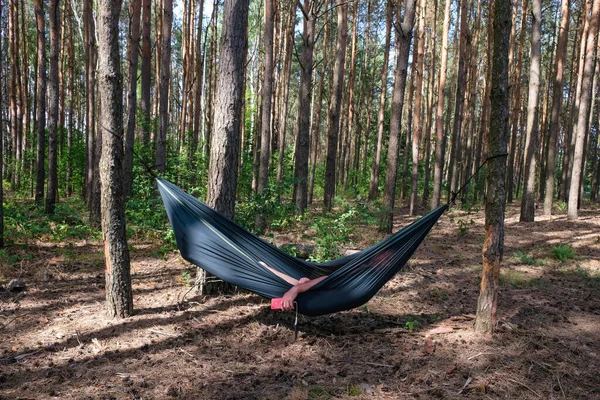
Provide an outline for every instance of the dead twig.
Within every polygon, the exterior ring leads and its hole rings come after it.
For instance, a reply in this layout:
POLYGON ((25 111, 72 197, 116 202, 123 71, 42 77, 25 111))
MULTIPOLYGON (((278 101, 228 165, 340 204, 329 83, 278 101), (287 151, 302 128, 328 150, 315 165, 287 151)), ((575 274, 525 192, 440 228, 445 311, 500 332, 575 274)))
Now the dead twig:
POLYGON ((170 337, 177 337, 177 335, 172 334, 156 330, 150 329, 149 331, 153 333, 154 333, 167 336, 170 337))
POLYGON ((463 391, 469 384, 472 380, 472 377, 469 376, 466 381, 462 388, 461 388, 457 394, 461 394, 463 391))
POLYGON ((370 362, 366 362, 366 364, 376 366, 384 367, 389 368, 393 368, 393 366, 391 365, 380 363, 370 362))
POLYGON ((16 320, 21 318, 29 314, 29 312, 27 312, 21 315, 16 316, 7 322, 3 324, 0 325, 0 329, 4 329, 5 328, 10 324, 16 320))
POLYGON ((536 395, 537 397, 541 398, 542 396, 540 395, 530 387, 523 383, 510 378, 508 378, 508 380, 518 384, 526 388, 536 395))
POLYGON ((559 375, 556 375, 557 381, 560 389, 564 399, 565 397, 566 399, 566 396, 560 381, 559 375))

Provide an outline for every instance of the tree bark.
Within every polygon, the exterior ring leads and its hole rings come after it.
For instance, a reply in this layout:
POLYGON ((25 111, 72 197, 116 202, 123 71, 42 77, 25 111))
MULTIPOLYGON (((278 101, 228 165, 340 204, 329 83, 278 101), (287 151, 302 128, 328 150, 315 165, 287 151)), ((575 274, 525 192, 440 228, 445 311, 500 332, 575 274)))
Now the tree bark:
POLYGON ((40 205, 44 197, 45 171, 45 141, 46 135, 45 131, 46 127, 46 51, 45 28, 45 21, 43 5, 43 0, 36 0, 35 5, 37 36, 37 77, 36 94, 37 100, 36 115, 37 127, 36 125, 37 137, 36 177, 35 202, 40 205))
POLYGON ((581 174, 583 167, 583 155, 585 134, 588 120, 588 113, 590 109, 590 102, 592 86, 592 81, 594 73, 595 51, 597 45, 598 35, 598 29, 600 14, 600 0, 593 0, 592 13, 590 19, 590 23, 586 41, 584 65, 578 116, 576 128, 574 135, 576 136, 572 170, 567 209, 567 218, 571 220, 577 219, 578 215, 579 188, 581 180, 581 174))
POLYGON ((102 139, 102 154, 100 164, 102 227, 105 251, 106 275, 106 289, 107 311, 110 317, 124 318, 133 315, 133 305, 130 270, 130 261, 126 235, 125 209, 123 187, 123 144, 118 133, 123 132, 123 87, 120 60, 119 37, 118 29, 121 0, 99 0, 98 5, 99 21, 98 25, 99 61, 99 91, 101 107, 100 116, 100 127, 102 139))
POLYGON ((59 36, 60 19, 59 12, 59 0, 50 0, 48 4, 49 14, 50 38, 50 50, 48 86, 49 111, 48 116, 48 180, 45 207, 45 214, 54 214, 57 199, 58 181, 58 166, 57 139, 59 104, 59 91, 58 62, 60 37, 59 36))
MULTIPOLYGON (((261 97, 261 122, 259 164, 259 170, 257 184, 257 194, 263 195, 268 184, 269 166, 270 159, 272 100, 274 62, 273 54, 274 52, 273 44, 274 36, 274 0, 265 0, 264 35, 263 34, 264 52, 264 62, 263 81, 261 97)), ((266 216, 259 212, 256 221, 256 228, 260 231, 264 231, 266 224, 266 216)))
MULTIPOLYGON (((239 143, 242 120, 242 87, 244 83, 244 66, 246 58, 246 47, 249 4, 248 0, 224 0, 222 34, 220 45, 219 69, 217 76, 215 120, 215 133, 212 137, 208 183, 207 204, 231 219, 234 215, 238 172, 239 143)), ((202 293, 208 292, 209 287, 201 289, 202 293)))
MULTIPOLYGON (((4 127, 3 116, 4 104, 3 106, 4 96, 3 90, 4 88, 4 83, 3 69, 4 68, 0 67, 0 137, 4 137, 4 127)), ((0 204, 3 204, 4 196, 3 173, 4 149, 3 140, 0 140, 0 204)), ((4 248, 4 216, 3 207, 0 207, 0 248, 4 248)), ((0 21, 4 20, 3 19, 3 2, 0 2, 0 21)), ((2 39, 0 36, 0 55, 3 54, 2 47, 2 39)))
POLYGON ((541 58, 541 36, 542 0, 533 0, 532 5, 532 25, 531 48, 528 103, 527 122, 527 132, 525 148, 525 161, 524 170, 525 174, 521 207, 520 222, 533 222, 535 215, 535 198, 536 152, 538 151, 539 117, 539 94, 541 58))
POLYGON ((557 154, 558 137, 560 132, 560 118, 562 109, 564 73, 568 43, 568 35, 570 16, 570 0, 562 0, 561 11, 561 21, 557 45, 554 69, 554 76, 551 113, 546 166, 546 172, 544 206, 544 215, 549 216, 552 212, 552 203, 554 195, 557 154))
POLYGON ((171 40, 173 13, 173 4, 172 0, 162 0, 162 23, 161 46, 160 68, 159 97, 159 109, 158 116, 159 124, 156 147, 156 166, 159 173, 165 172, 166 168, 166 163, 167 141, 166 137, 169 126, 169 87, 171 79, 171 40))
POLYGON ((384 57, 381 75, 381 90, 378 115, 377 131, 377 135, 374 152, 374 156, 371 168, 369 195, 369 200, 373 201, 377 199, 379 195, 379 189, 380 167, 383 143, 387 90, 389 55, 390 50, 391 34, 393 15, 393 5, 392 0, 386 1, 386 27, 384 51, 384 57))
MULTIPOLYGON (((415 6, 416 0, 407 0, 405 7, 403 21, 397 28, 397 55, 394 87, 392 95, 392 105, 390 125, 390 135, 388 149, 386 178, 384 196, 384 207, 385 213, 381 222, 381 229, 388 233, 392 232, 397 175, 399 144, 401 129, 401 121, 407 73, 409 51, 412 38, 415 14, 415 6)), ((399 5, 397 8, 397 21, 399 21, 399 5)))
POLYGON ((442 48, 440 66, 440 76, 438 86, 438 95, 436 113, 436 136, 435 157, 434 172, 433 193, 431 203, 431 209, 437 208, 440 204, 444 158, 444 131, 443 127, 444 123, 443 117, 444 105, 444 97, 446 86, 447 63, 448 55, 448 46, 449 24, 451 0, 446 0, 445 5, 445 10, 442 37, 442 48))
POLYGON ((416 85, 415 90, 416 94, 415 103, 413 111, 414 117, 414 125, 412 143, 412 169, 411 194, 409 210, 409 216, 414 215, 416 205, 417 205, 419 161, 420 147, 423 130, 422 115, 423 91, 424 59, 425 29, 425 0, 420 0, 419 11, 419 18, 417 35, 419 36, 417 50, 415 71, 416 73, 416 85))
POLYGON ((513 105, 511 117, 512 119, 512 130, 510 143, 510 147, 507 170, 507 201, 512 204, 515 179, 515 167, 517 152, 517 135, 521 104, 521 83, 522 61, 525 43, 528 0, 523 0, 522 5, 522 13, 519 43, 517 50, 517 59, 515 71, 511 88, 511 95, 513 98, 513 105))
POLYGON ((475 331, 485 334, 492 334, 497 324, 497 305, 500 265, 502 260, 504 243, 504 208, 506 200, 505 184, 506 172, 506 158, 501 155, 506 153, 508 137, 509 96, 508 91, 508 63, 509 41, 511 27, 510 0, 494 0, 494 42, 492 73, 491 110, 490 128, 488 138, 488 148, 491 156, 501 156, 491 159, 488 163, 488 194, 486 199, 485 240, 482 251, 483 259, 483 266, 480 293, 477 306, 477 314, 475 322, 475 331))
POLYGON ((152 13, 151 15, 152 0, 142 0, 142 24, 141 39, 142 43, 141 50, 141 92, 140 103, 141 119, 142 141, 146 146, 150 141, 150 124, 151 108, 150 104, 151 98, 151 64, 152 60, 151 39, 151 25, 152 13))
POLYGON ((322 108, 322 104, 325 80, 328 63, 327 49, 329 45, 328 40, 328 13, 326 13, 323 28, 324 29, 322 51, 322 59, 323 61, 315 105, 313 108, 313 113, 314 117, 311 129, 311 166, 308 193, 308 204, 312 204, 313 199, 316 168, 318 158, 320 138, 320 131, 322 108))
POLYGON ((304 23, 303 44, 300 62, 300 80, 299 103, 298 128, 296 142, 295 157, 294 180, 294 200, 297 214, 302 215, 308 203, 308 165, 310 133, 311 100, 312 94, 313 57, 315 42, 315 30, 317 14, 316 4, 309 0, 305 0, 302 9, 304 17, 304 23))
POLYGON ((127 92, 127 128, 124 146, 125 150, 124 171, 124 195, 127 199, 131 194, 133 179, 133 152, 135 136, 137 109, 137 91, 138 53, 140 38, 140 26, 141 0, 131 0, 129 6, 129 30, 127 50, 128 74, 129 78, 127 92))
POLYGON ((340 114, 342 98, 346 51, 348 31, 348 4, 340 0, 336 0, 338 21, 338 33, 336 57, 330 103, 328 115, 329 125, 327 147, 327 154, 325 172, 324 199, 324 207, 327 211, 331 210, 334 196, 335 196, 336 164, 340 119, 340 114))
POLYGON ((466 82, 466 69, 468 57, 467 50, 471 42, 471 35, 467 21, 467 0, 461 0, 460 23, 460 41, 457 80, 454 120, 451 143, 451 149, 449 167, 449 193, 455 192, 459 179, 459 165, 461 158, 461 131, 463 119, 464 102, 466 82))

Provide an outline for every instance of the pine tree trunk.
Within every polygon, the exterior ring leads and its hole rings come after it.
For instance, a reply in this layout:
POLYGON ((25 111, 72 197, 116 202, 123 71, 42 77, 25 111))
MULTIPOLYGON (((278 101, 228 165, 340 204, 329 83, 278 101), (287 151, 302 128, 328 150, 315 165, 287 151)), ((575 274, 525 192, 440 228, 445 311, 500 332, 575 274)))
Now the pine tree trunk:
POLYGON ((573 165, 568 199, 567 218, 571 220, 577 219, 578 215, 579 188, 581 180, 581 174, 583 167, 583 157, 585 133, 588 120, 588 113, 590 109, 590 102, 592 86, 592 81, 594 73, 595 51, 597 45, 598 35, 598 29, 600 14, 600 0, 593 0, 592 12, 590 20, 586 43, 584 64, 578 115, 576 129, 574 133, 576 139, 575 144, 573 160, 573 165))
MULTIPOLYGON (((502 156, 489 160, 488 169, 485 228, 486 234, 483 250, 483 267, 480 294, 477 306, 477 314, 475 322, 475 331, 485 334, 492 334, 497 324, 497 306, 500 266, 502 260, 504 244, 504 208, 506 200, 505 184, 506 172, 506 158, 502 156)), ((494 42, 492 73, 491 110, 490 128, 488 138, 488 148, 490 156, 499 156, 506 153, 508 138, 509 97, 508 90, 508 64, 509 42, 511 25, 510 0, 494 0, 494 42)))
MULTIPOLYGON (((588 37, 589 25, 589 18, 586 17, 589 13, 591 6, 590 0, 585 0, 581 6, 585 11, 579 12, 583 17, 583 24, 578 41, 578 45, 573 46, 574 49, 578 49, 577 58, 577 74, 570 74, 575 77, 572 83, 575 89, 571 104, 571 109, 565 140, 565 147, 563 161, 563 167, 560 194, 560 198, 568 202, 570 185, 572 176, 574 153, 576 141, 578 117, 580 109, 580 96, 581 98, 585 60, 586 38, 588 37)), ((572 63, 572 71, 575 71, 575 63, 572 63)))
POLYGON ((535 187, 536 165, 536 153, 538 150, 539 118, 539 93, 541 58, 541 16, 542 10, 541 0, 533 0, 532 5, 532 30, 530 63, 529 86, 527 120, 527 132, 525 148, 525 159, 524 172, 525 174, 521 207, 520 222, 533 222, 535 215, 535 187))
POLYGON ((150 104, 151 98, 151 67, 152 59, 151 40, 152 0, 142 0, 142 23, 141 40, 142 44, 141 49, 141 83, 140 87, 141 91, 140 103, 141 119, 142 141, 146 146, 150 141, 150 122, 151 108, 150 104))
MULTIPOLYGON (((512 123, 510 147, 507 170, 507 199, 508 203, 512 203, 513 197, 515 178, 515 168, 517 152, 517 135, 521 104, 521 86, 522 60, 525 46, 526 28, 527 17, 522 17, 521 24, 516 66, 511 89, 511 95, 513 98, 513 104, 511 117, 512 123)), ((522 16, 527 16, 528 0, 523 0, 522 7, 522 16)))
POLYGON ((325 172, 324 203, 325 210, 331 210, 333 201, 335 194, 336 164, 340 119, 340 114, 342 98, 346 51, 348 28, 348 4, 340 0, 336 0, 338 21, 338 33, 336 59, 335 63, 330 103, 328 115, 329 124, 327 146, 327 154, 325 172))
POLYGON ((461 158, 461 131, 463 119, 464 101, 466 85, 466 69, 468 57, 467 53, 467 49, 471 42, 471 35, 467 21, 467 0, 461 0, 460 23, 460 42, 457 79, 456 95, 454 115, 454 122, 451 143, 451 149, 449 165, 449 193, 455 192, 459 179, 458 172, 460 169, 459 165, 461 158))
MULTIPOLYGON (((431 132, 434 120, 435 120, 433 99, 436 64, 436 36, 431 34, 428 38, 427 46, 430 50, 431 54, 429 65, 427 67, 428 71, 428 92, 426 109, 427 111, 427 121, 425 131, 425 159, 424 174, 425 176, 422 202, 422 206, 427 207, 427 203, 429 199, 430 193, 431 165, 431 144, 431 132)), ((434 0, 434 9, 432 15, 432 20, 431 24, 432 28, 432 32, 436 32, 437 28, 437 19, 438 1, 434 0)))
POLYGON ((416 85, 415 90, 416 94, 415 103, 413 111, 414 117, 414 125, 412 141, 412 170, 411 193, 409 211, 410 216, 414 215, 416 204, 417 206, 419 159, 420 147, 423 130, 422 116, 423 90, 424 60, 425 28, 425 0, 420 0, 419 4, 419 19, 417 33, 419 37, 418 42, 415 70, 416 74, 416 85))
MULTIPOLYGON (((409 50, 412 38, 415 14, 415 6, 416 0, 407 0, 405 7, 403 21, 397 33, 397 55, 394 88, 392 94, 390 129, 390 136, 388 150, 386 178, 384 196, 384 204, 385 214, 381 223, 381 229, 386 232, 391 233, 393 226, 393 216, 396 188, 399 146, 399 142, 401 130, 401 119, 404 102, 404 95, 406 83, 409 50)), ((399 22, 399 6, 397 9, 397 19, 399 22)))
MULTIPOLYGON (((265 19, 263 40, 264 42, 264 62, 263 81, 261 97, 261 122, 259 164, 259 170, 257 184, 257 194, 264 194, 265 190, 268 185, 269 165, 270 159, 272 100, 274 62, 273 56, 274 52, 273 44, 274 38, 274 0, 265 0, 265 19)), ((257 230, 262 231, 266 228, 266 222, 265 215, 259 213, 256 220, 256 226, 257 230)))
POLYGON ((544 206, 544 215, 549 216, 552 212, 552 202, 554 196, 558 138, 560 131, 560 120, 562 108, 563 92, 563 81, 568 43, 568 34, 570 18, 569 13, 570 4, 569 0, 562 0, 561 11, 561 21, 557 45, 554 69, 554 76, 552 100, 552 105, 550 121, 547 156, 546 159, 546 172, 544 206))
MULTIPOLYGON (((203 42, 205 46, 206 40, 202 41, 202 28, 204 5, 204 0, 199 0, 198 11, 197 33, 196 38, 196 66, 195 77, 196 81, 195 94, 194 123, 192 141, 190 150, 191 168, 193 172, 196 168, 196 154, 198 150, 200 131, 201 131, 202 95, 204 84, 204 57, 203 42)), ((195 175, 193 175, 191 184, 196 184, 195 175)))
POLYGON ((140 37, 140 26, 141 0, 131 0, 129 7, 129 29, 127 49, 128 75, 127 102, 127 127, 125 140, 124 179, 124 194, 125 198, 131 197, 131 192, 133 180, 133 151, 135 136, 137 109, 137 83, 138 61, 138 52, 140 37))
POLYGON ((103 142, 100 166, 102 223, 102 228, 105 250, 107 311, 110 317, 124 318, 133 315, 133 305, 130 270, 130 260, 126 236, 125 207, 123 188, 123 142, 114 132, 123 132, 123 86, 120 60, 119 37, 118 29, 121 0, 98 0, 98 6, 99 80, 100 112, 100 129, 103 142))
POLYGON ((311 166, 308 191, 308 205, 312 204, 313 199, 316 168, 320 139, 320 133, 321 117, 323 105, 322 104, 325 80, 328 64, 328 57, 327 53, 328 45, 328 13, 326 13, 323 28, 324 32, 323 36, 322 59, 323 61, 315 105, 313 108, 313 113, 314 117, 311 129, 311 138, 312 142, 311 147, 311 166))
POLYGON ((48 81, 48 98, 49 102, 48 121, 48 181, 45 205, 45 214, 54 214, 57 199, 58 179, 58 167, 57 138, 59 110, 59 89, 58 62, 60 37, 59 36, 59 25, 60 21, 58 0, 50 0, 48 4, 49 14, 50 40, 49 74, 48 81))
POLYGON ((315 30, 317 14, 318 10, 315 9, 315 4, 309 0, 305 0, 302 9, 304 21, 303 46, 300 61, 301 64, 299 100, 298 130, 297 134, 295 156, 294 181, 294 199, 296 211, 299 215, 303 214, 308 202, 308 165, 310 133, 310 126, 312 87, 313 63, 313 55, 315 43, 315 30))
POLYGON ((43 5, 43 0, 36 0, 35 5, 37 36, 37 76, 36 95, 37 99, 36 114, 37 147, 36 168, 36 179, 35 202, 40 205, 44 197, 45 171, 45 148, 46 110, 46 52, 45 29, 45 21, 43 5))
POLYGON ((444 101, 444 96, 446 88, 447 58, 448 60, 448 42, 449 28, 450 8, 451 0, 446 0, 445 5, 445 10, 442 37, 442 48, 440 66, 440 76, 438 86, 438 95, 436 111, 436 121, 435 125, 436 133, 435 161, 434 168, 434 172, 433 193, 431 203, 431 209, 435 209, 440 205, 442 182, 444 159, 444 131, 443 127, 444 123, 443 117, 444 101))
POLYGON ((156 150, 156 166, 159 173, 165 172, 166 168, 166 159, 167 133, 169 126, 169 87, 171 79, 171 36, 173 16, 173 5, 172 0, 162 0, 162 23, 161 46, 160 68, 159 97, 159 109, 158 114, 159 126, 157 135, 156 150))
MULTIPOLYGON (((248 0, 225 0, 223 11, 223 21, 216 91, 215 124, 215 133, 212 137, 208 183, 207 204, 231 219, 234 215, 238 172, 239 143, 242 119, 242 87, 244 83, 244 66, 246 58, 246 47, 249 4, 248 0)), ((209 294, 213 287, 203 287, 200 291, 204 294, 209 294)))
MULTIPOLYGON (((3 91, 4 87, 4 82, 3 69, 4 68, 0 67, 0 122, 0 137, 4 137, 4 124, 3 119, 4 103, 4 95, 3 91)), ((4 158, 3 143, 0 143, 0 204, 3 204, 4 196, 3 173, 3 164, 4 158)), ((4 216, 3 207, 0 207, 0 248, 4 248, 4 216)), ((4 20, 3 19, 3 2, 0 2, 0 21, 4 20)), ((2 39, 0 36, 0 55, 3 54, 2 45, 2 39)), ((37 16, 37 6, 36 8, 36 18, 37 16)), ((36 6, 38 5, 36 2, 36 6)))

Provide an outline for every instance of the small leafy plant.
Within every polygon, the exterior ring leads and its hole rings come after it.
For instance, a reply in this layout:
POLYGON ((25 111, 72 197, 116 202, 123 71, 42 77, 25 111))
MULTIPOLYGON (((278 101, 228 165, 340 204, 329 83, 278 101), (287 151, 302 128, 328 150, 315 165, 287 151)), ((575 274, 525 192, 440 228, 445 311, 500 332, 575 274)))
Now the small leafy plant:
POLYGON ((523 252, 518 252, 513 255, 513 256, 521 261, 521 263, 525 264, 526 265, 533 265, 537 263, 537 260, 529 256, 527 253, 523 252))
POLYGON ((568 244, 563 244, 565 245, 553 246, 552 249, 553 257, 563 263, 565 263, 567 260, 572 259, 575 257, 575 249, 574 249, 568 244))

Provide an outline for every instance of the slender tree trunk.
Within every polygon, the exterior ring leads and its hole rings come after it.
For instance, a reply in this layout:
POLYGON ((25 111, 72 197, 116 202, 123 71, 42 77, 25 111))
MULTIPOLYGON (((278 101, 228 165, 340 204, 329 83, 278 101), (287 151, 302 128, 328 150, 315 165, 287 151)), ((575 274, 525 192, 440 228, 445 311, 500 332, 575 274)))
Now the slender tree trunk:
POLYGON ((459 165, 461 158, 461 131, 463 119, 464 102, 466 83, 466 69, 468 57, 467 50, 471 42, 471 35, 467 21, 467 6, 468 0, 461 0, 460 35, 460 42, 458 66, 456 95, 454 117, 454 122, 452 134, 449 170, 450 177, 449 188, 450 193, 455 192, 458 182, 458 172, 460 169, 459 165))
POLYGON ((151 10, 152 4, 152 0, 142 0, 142 23, 141 40, 142 44, 141 49, 141 94, 140 101, 142 140, 146 146, 150 141, 150 124, 151 108, 150 104, 151 94, 151 71, 152 53, 151 46, 151 23, 152 15, 151 10))
MULTIPOLYGON (((415 6, 416 0, 407 0, 405 7, 403 20, 397 30, 397 55, 394 87, 392 95, 392 105, 390 125, 390 136, 388 150, 386 178, 384 196, 384 202, 385 214, 381 223, 381 229, 391 234, 393 226, 393 215, 395 199, 399 146, 399 141, 401 130, 401 119, 404 102, 404 96, 407 73, 409 51, 412 38, 415 14, 415 6)), ((399 7, 397 7, 397 19, 399 22, 399 7)))
POLYGON ((422 114, 423 92, 424 56, 425 32, 425 0, 420 0, 419 11, 419 18, 417 35, 419 36, 417 51, 416 66, 415 70, 416 74, 416 86, 415 90, 416 94, 415 105, 413 110, 414 118, 414 125, 412 143, 412 171, 411 194, 409 210, 409 216, 414 215, 418 192, 418 179, 419 161, 420 147, 423 130, 422 114))
POLYGON ((348 4, 340 0, 336 0, 338 20, 338 34, 336 58, 328 117, 329 123, 327 147, 327 155, 325 173, 324 204, 325 210, 331 210, 335 191, 336 164, 338 140, 340 120, 340 114, 343 88, 342 86, 344 74, 348 28, 348 4))
MULTIPOLYGON (((223 11, 223 21, 216 91, 215 133, 212 137, 208 184, 207 203, 230 219, 234 216, 238 171, 239 143, 242 119, 242 87, 244 83, 244 66, 246 58, 246 47, 249 4, 248 0, 225 0, 223 11)), ((206 294, 211 288, 205 287, 200 290, 206 294)))
POLYGON ((173 14, 173 5, 172 0, 162 0, 162 23, 161 46, 160 68, 159 99, 159 110, 158 114, 159 124, 156 147, 156 166, 159 173, 165 172, 166 168, 167 137, 167 133, 169 125, 169 87, 171 79, 171 37, 173 14))
POLYGON ((556 170, 557 152, 558 138, 560 131, 560 115, 562 110, 563 90, 563 81, 568 43, 568 35, 570 16, 569 17, 570 0, 562 0, 561 11, 561 23, 558 38, 554 70, 554 75, 552 105, 550 120, 550 126, 548 144, 548 153, 546 165, 546 173, 544 205, 544 215, 551 216, 554 191, 554 186, 556 170))
POLYGON ((517 50, 517 60, 515 72, 513 80, 514 92, 511 86, 511 96, 513 97, 512 120, 512 131, 510 143, 510 147, 507 170, 507 201, 512 204, 515 179, 515 168, 517 152, 517 141, 518 123, 520 114, 521 102, 521 87, 522 59, 525 46, 526 28, 528 0, 523 0, 522 7, 522 14, 519 43, 517 50))
POLYGON ((593 0, 592 12, 586 41, 584 65, 579 106, 579 111, 576 128, 574 134, 576 138, 575 145, 568 201, 567 214, 567 218, 571 220, 577 219, 578 215, 579 188, 581 180, 581 174, 583 166, 583 157, 585 133, 588 120, 588 112, 590 108, 590 102, 592 86, 592 81, 594 73, 595 50, 597 45, 598 35, 598 29, 600 14, 600 0, 593 0))
POLYGON ((74 23, 74 14, 73 3, 65 6, 68 7, 68 13, 69 35, 70 39, 68 45, 68 50, 69 68, 68 72, 69 88, 69 97, 67 137, 67 161, 65 179, 65 189, 67 197, 71 197, 73 188, 72 182, 73 168, 73 156, 72 158, 74 126, 75 102, 76 97, 75 92, 75 48, 74 41, 75 35, 73 27, 74 23))
POLYGON ((125 200, 123 190, 123 142, 114 132, 123 132, 123 87, 120 60, 119 37, 118 29, 121 0, 99 0, 98 5, 99 21, 98 25, 99 59, 99 93, 101 106, 100 115, 100 130, 102 130, 102 153, 100 165, 101 190, 102 228, 105 250, 107 311, 109 316, 123 318, 133 315, 133 305, 130 270, 130 261, 126 235, 125 212, 125 200))
POLYGON ((369 194, 369 200, 374 201, 379 195, 379 189, 380 167, 383 143, 385 119, 385 113, 387 93, 388 68, 391 37, 391 31, 393 16, 393 5, 392 0, 386 1, 386 27, 384 51, 384 57, 381 76, 381 90, 378 115, 377 131, 377 135, 374 152, 374 156, 371 170, 369 194))
MULTIPOLYGON (((577 62, 577 70, 576 79, 572 82, 576 82, 575 87, 574 96, 571 105, 571 112, 569 116, 567 139, 565 137, 565 146, 563 162, 563 178, 561 182, 560 198, 568 202, 570 184, 572 176, 574 153, 576 142, 578 117, 580 110, 580 102, 584 72, 585 60, 586 40, 588 36, 590 19, 587 17, 591 8, 591 0, 585 0, 581 6, 585 11, 579 13, 583 16, 583 27, 580 34, 580 39, 575 43, 579 44, 573 47, 578 49, 577 62)), ((572 71, 576 70, 573 62, 572 67, 572 71)))
MULTIPOLYGON (((486 236, 482 251, 483 259, 483 267, 480 294, 477 306, 477 314, 475 322, 475 331, 485 334, 491 334, 497 326, 497 313, 498 283, 504 245, 504 217, 506 174, 506 157, 497 157, 489 161, 487 182, 488 188, 488 194, 486 200, 486 219, 485 224, 486 236)), ((492 80, 490 130, 488 137, 488 148, 491 156, 505 154, 507 149, 508 135, 509 96, 508 91, 508 64, 509 42, 511 25, 510 0, 494 0, 494 24, 492 80)))
POLYGON ((48 4, 49 14, 50 38, 50 50, 48 86, 49 111, 48 116, 49 120, 48 131, 48 181, 45 206, 45 214, 54 214, 57 199, 58 179, 58 166, 57 139, 59 104, 59 85, 58 68, 59 44, 60 40, 59 35, 59 25, 60 21, 58 0, 50 0, 48 4))
POLYGON ((541 36, 542 0, 533 0, 532 5, 532 27, 531 50, 528 103, 527 120, 527 134, 525 148, 525 161, 524 170, 525 174, 521 207, 520 222, 533 222, 535 215, 535 187, 536 165, 536 153, 538 149, 539 119, 539 94, 541 59, 541 36))
POLYGON ((127 127, 125 141, 125 145, 124 174, 124 195, 127 199, 131 194, 133 179, 133 151, 135 135, 137 108, 137 83, 138 61, 138 51, 140 39, 140 26, 141 0, 131 0, 129 6, 129 30, 127 50, 128 73, 129 77, 127 92, 127 127))
MULTIPOLYGON (((4 197, 3 174, 4 147, 3 143, 4 133, 4 103, 4 78, 3 69, 0 65, 0 204, 3 204, 4 197)), ((0 207, 0 248, 4 248, 4 216, 3 207, 0 207)), ((3 7, 4 3, 0 0, 0 21, 3 21, 3 7)), ((2 38, 0 35, 0 55, 3 55, 2 46, 2 38)))
POLYGON ((435 120, 433 99, 436 64, 436 43, 437 19, 438 1, 434 0, 434 9, 432 15, 432 30, 433 34, 429 36, 427 44, 431 53, 429 65, 427 66, 428 70, 428 92, 426 110, 427 108, 427 120, 425 132, 425 141, 426 145, 425 152, 425 161, 424 172, 425 176, 422 203, 425 208, 429 199, 430 193, 431 163, 431 144, 431 132, 434 120, 435 120))
POLYGON ((442 183, 444 160, 444 131, 443 126, 444 122, 443 117, 444 101, 444 97, 446 86, 446 76, 448 53, 448 42, 449 28, 450 8, 451 0, 446 0, 445 5, 445 10, 442 37, 442 48, 440 66, 440 76, 438 86, 438 95, 436 113, 436 138, 435 157, 434 172, 433 193, 431 203, 431 209, 437 208, 440 204, 442 183))
MULTIPOLYGON (((196 154, 198 150, 200 131, 201 131, 202 97, 202 93, 204 85, 204 56, 203 43, 205 44, 206 40, 202 41, 202 28, 204 4, 204 0, 199 0, 198 11, 197 33, 196 38, 196 78, 195 97, 194 120, 194 124, 192 140, 190 152, 191 166, 191 170, 195 170, 195 166, 196 154)), ((195 176, 193 174, 192 183, 195 184, 195 176)))
MULTIPOLYGON (((264 62, 263 81, 261 97, 261 122, 259 164, 259 171, 257 183, 257 193, 263 195, 268 184, 270 154, 271 134, 272 99, 274 62, 273 54, 274 26, 274 0, 265 0, 265 19, 263 40, 264 42, 264 62)), ((266 224, 265 215, 259 213, 256 220, 256 228, 260 231, 264 230, 266 224)))
POLYGON ((299 103, 298 128, 296 143, 294 176, 295 180, 294 189, 294 199, 296 207, 296 211, 299 215, 303 214, 308 202, 308 168, 310 129, 310 124, 312 88, 313 62, 313 55, 315 43, 315 30, 317 14, 319 10, 315 9, 316 4, 309 0, 304 0, 304 7, 301 7, 304 17, 304 22, 303 45, 300 59, 301 63, 299 103))
POLYGON ((316 102, 313 108, 313 113, 314 117, 311 129, 311 136, 312 140, 311 149, 311 167, 308 192, 308 204, 312 204, 313 199, 316 168, 319 153, 322 107, 323 95, 328 64, 329 28, 328 30, 329 13, 326 13, 323 28, 324 29, 322 51, 322 58, 323 62, 320 76, 316 102))
POLYGON ((37 77, 36 94, 37 100, 36 115, 37 127, 36 125, 37 137, 36 177, 35 200, 37 204, 41 204, 44 197, 45 169, 45 145, 46 113, 46 52, 45 29, 45 21, 43 5, 43 0, 36 0, 35 6, 37 33, 37 77))
POLYGON ((348 187, 348 178, 350 170, 350 156, 352 152, 353 122, 355 115, 354 105, 356 73, 356 62, 358 11, 358 2, 353 3, 352 22, 352 26, 350 54, 348 70, 349 70, 347 95, 346 102, 342 105, 344 117, 341 122, 343 127, 342 134, 342 149, 341 159, 342 161, 338 167, 341 177, 341 182, 346 190, 348 187))

